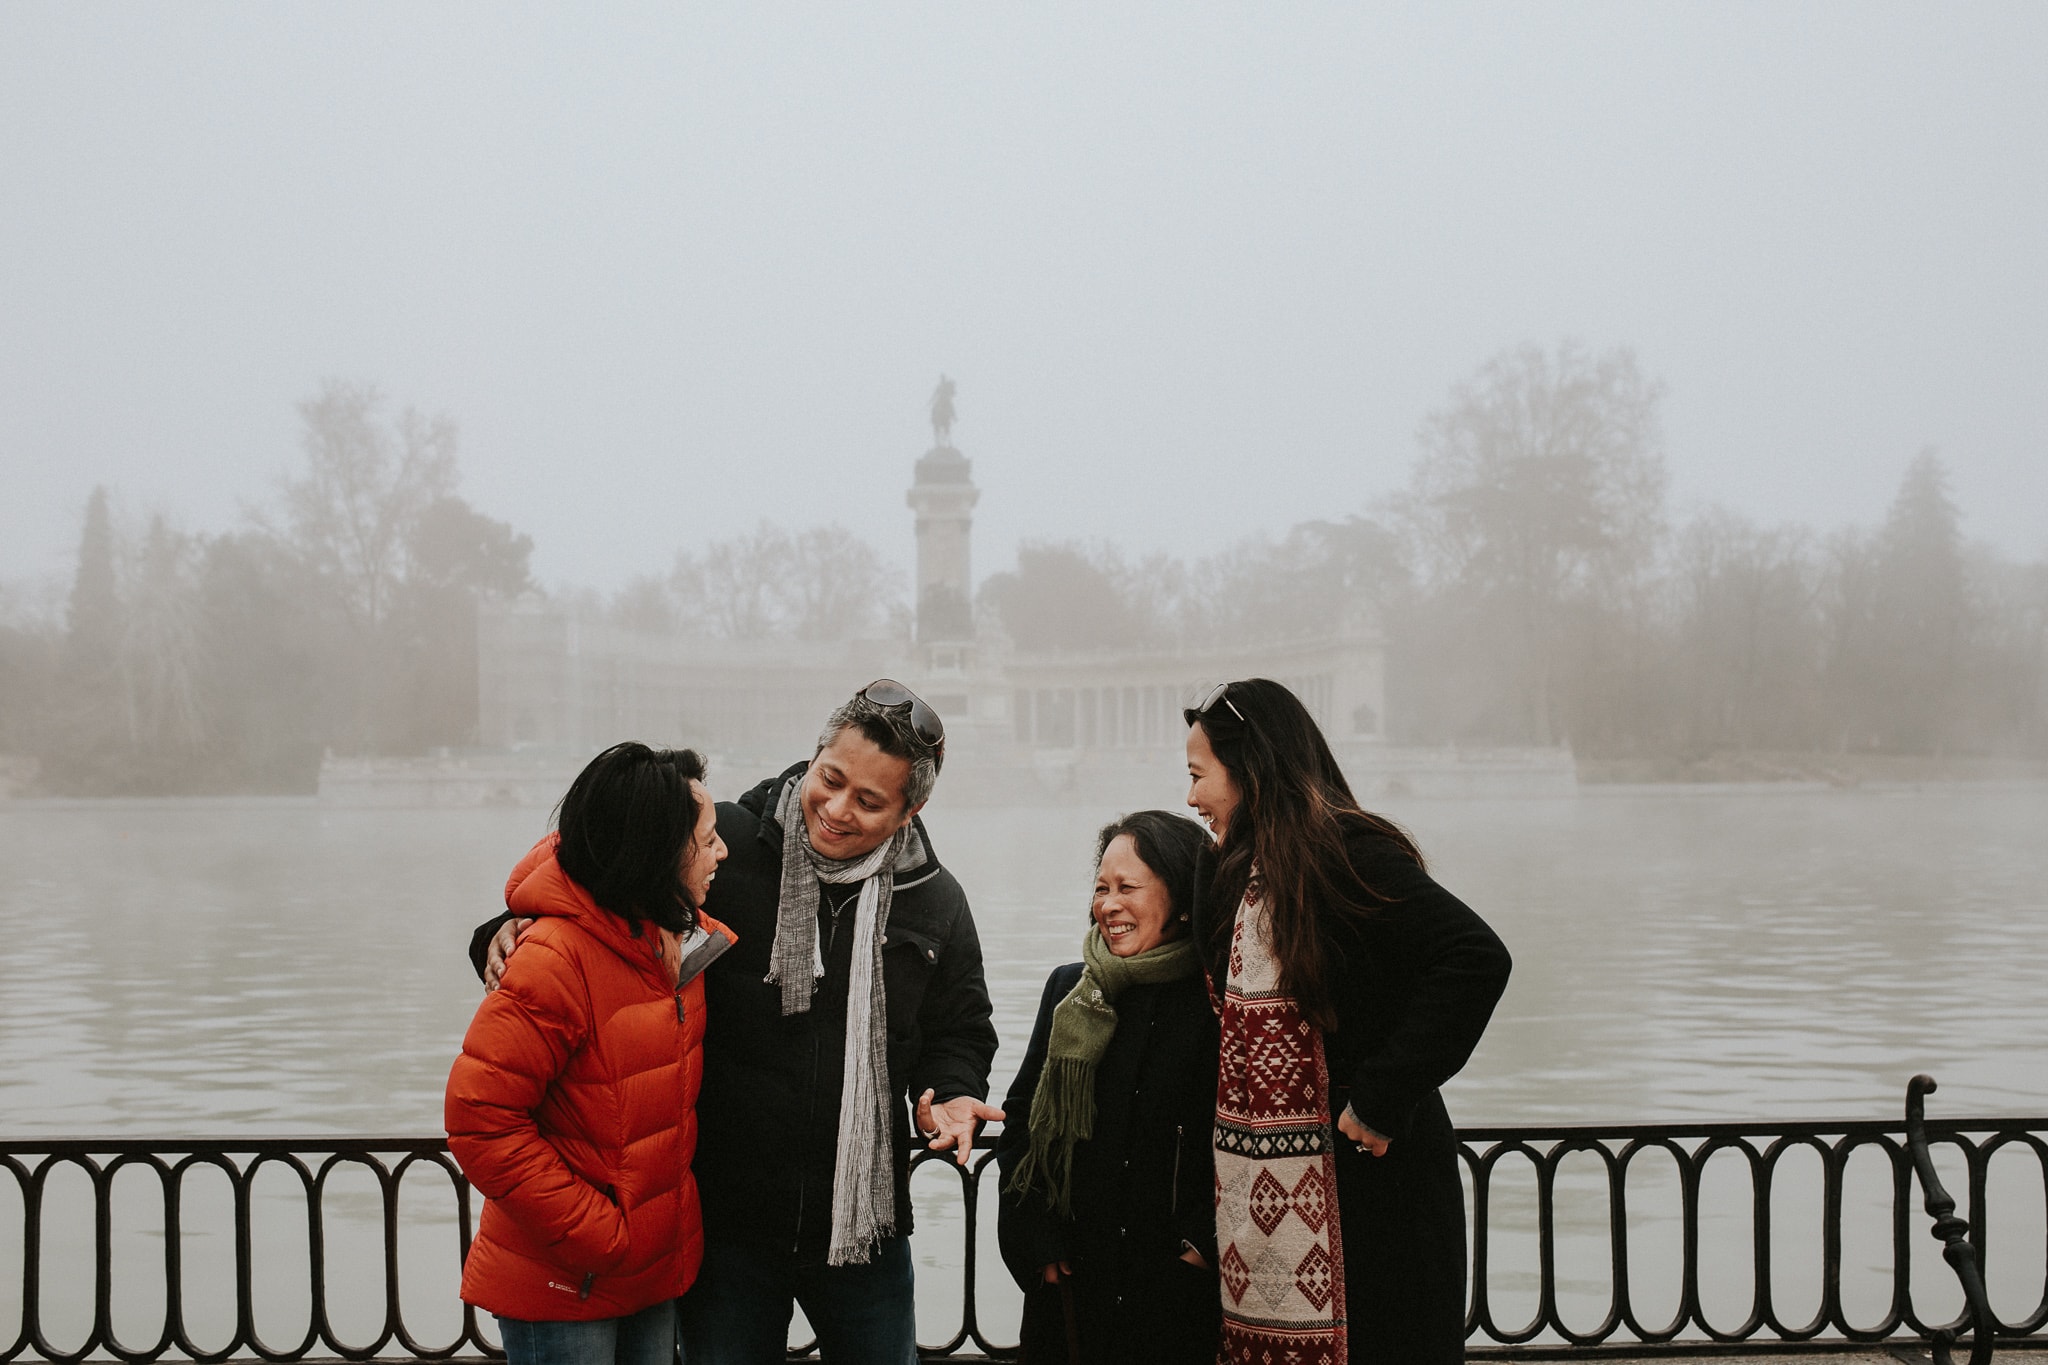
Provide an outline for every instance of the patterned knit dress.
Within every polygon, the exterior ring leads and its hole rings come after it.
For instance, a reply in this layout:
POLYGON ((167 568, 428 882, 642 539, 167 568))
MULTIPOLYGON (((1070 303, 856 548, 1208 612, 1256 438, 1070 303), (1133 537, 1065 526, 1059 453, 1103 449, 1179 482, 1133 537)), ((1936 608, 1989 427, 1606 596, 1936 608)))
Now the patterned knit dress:
POLYGON ((1320 1030, 1303 1017, 1295 1001, 1280 992, 1278 963, 1271 945, 1269 911, 1260 905, 1255 880, 1236 916, 1221 1012, 1221 1056, 1214 1137, 1217 1187, 1217 1230, 1223 1313, 1223 1358, 1232 1365, 1344 1365, 1348 1354, 1343 1251, 1338 1215, 1328 1072, 1320 1030))

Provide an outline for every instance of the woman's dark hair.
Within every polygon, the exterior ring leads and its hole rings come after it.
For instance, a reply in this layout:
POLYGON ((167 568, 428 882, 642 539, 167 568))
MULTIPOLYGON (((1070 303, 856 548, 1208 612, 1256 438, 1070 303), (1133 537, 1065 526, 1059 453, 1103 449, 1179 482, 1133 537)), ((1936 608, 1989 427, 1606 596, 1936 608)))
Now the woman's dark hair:
POLYGON ((690 783, 704 780, 705 760, 694 750, 656 750, 635 741, 613 745, 594 758, 574 780, 555 811, 558 833, 557 860, 566 875, 589 893, 600 907, 628 921, 637 933, 642 919, 679 934, 694 928, 697 907, 690 900, 682 878, 682 862, 694 836, 701 807, 690 783))
POLYGON ((1130 835, 1139 858, 1165 886, 1170 896, 1169 930, 1188 916, 1193 906, 1199 860, 1209 841, 1206 833, 1192 819, 1162 810, 1143 810, 1120 817, 1100 829, 1095 850, 1095 863, 1098 867, 1110 843, 1120 836, 1130 835))
MULTIPOLYGON (((1282 990, 1296 1000, 1306 1017, 1324 1029, 1335 1026, 1328 967, 1332 933, 1385 901, 1354 867, 1346 846, 1346 831, 1365 829, 1385 839, 1421 867, 1424 858, 1408 835, 1389 820, 1362 810, 1323 735, 1303 703, 1287 687, 1265 678, 1230 682, 1204 711, 1184 711, 1186 722, 1202 727, 1216 756, 1235 782, 1241 798, 1219 846, 1214 889, 1218 906, 1234 906, 1241 900, 1256 864, 1262 898, 1269 907, 1271 931, 1282 990)), ((1218 914, 1205 949, 1212 962, 1227 954, 1233 918, 1218 914)))

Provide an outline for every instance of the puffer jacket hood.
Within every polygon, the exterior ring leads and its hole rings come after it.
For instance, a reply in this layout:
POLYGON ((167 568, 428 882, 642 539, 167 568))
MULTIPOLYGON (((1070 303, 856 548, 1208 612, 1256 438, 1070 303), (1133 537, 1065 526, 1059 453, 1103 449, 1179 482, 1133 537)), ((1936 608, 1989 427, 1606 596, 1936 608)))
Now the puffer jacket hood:
POLYGON ((463 1271, 461 1297, 480 1308, 524 1320, 576 1321, 625 1316, 682 1293, 693 1282, 702 1257, 702 1223, 693 1162, 705 1019, 702 969, 735 941, 729 930, 706 914, 683 948, 681 981, 671 978, 653 926, 634 927, 599 906, 559 868, 552 835, 530 849, 507 881, 506 902, 513 914, 537 918, 509 960, 500 986, 481 1003, 449 1077, 445 1113, 451 1152, 486 1201, 463 1271))
POLYGON ((651 924, 635 926, 596 905, 588 892, 568 877, 555 855, 560 836, 552 834, 538 842, 516 865, 505 884, 505 899, 508 910, 518 917, 567 919, 630 964, 642 969, 656 985, 667 988, 666 970, 660 962, 657 933, 651 924))

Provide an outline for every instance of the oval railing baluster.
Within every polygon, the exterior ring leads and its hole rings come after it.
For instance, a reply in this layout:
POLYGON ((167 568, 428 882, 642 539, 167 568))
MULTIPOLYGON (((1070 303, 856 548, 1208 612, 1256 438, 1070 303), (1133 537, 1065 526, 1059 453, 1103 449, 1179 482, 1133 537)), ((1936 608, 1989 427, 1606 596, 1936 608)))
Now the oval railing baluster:
MULTIPOLYGON (((1959 1279, 1965 1296, 1965 1314, 1961 1322, 1967 1323, 1974 1338, 1968 1365, 1986 1365, 1993 1355, 1995 1327, 1981 1273, 1977 1247, 1971 1242, 1971 1223, 1955 1216, 1955 1202, 1940 1181, 1928 1143, 1924 1110, 1925 1096, 1937 1090, 1934 1077, 1920 1073, 1909 1081, 1905 1107, 1907 1145, 1923 1192, 1925 1212, 1933 1219, 1932 1236, 1942 1243, 1943 1257, 1959 1279)), ((1932 1330, 1931 1347, 1937 1365, 1951 1365, 1958 1334, 1953 1324, 1932 1330)), ((1976 1209, 1981 1217, 1984 1205, 1980 1195, 1976 1209)), ((1973 1176, 1972 1191, 1978 1187, 1973 1176)))

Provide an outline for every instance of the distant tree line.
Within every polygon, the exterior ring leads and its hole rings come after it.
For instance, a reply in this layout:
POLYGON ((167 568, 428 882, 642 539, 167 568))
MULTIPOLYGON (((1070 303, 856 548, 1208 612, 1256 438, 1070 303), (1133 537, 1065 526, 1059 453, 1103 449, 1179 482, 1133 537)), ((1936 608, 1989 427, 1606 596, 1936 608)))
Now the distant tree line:
POLYGON ((638 576, 610 600, 608 611, 616 625, 647 632, 733 640, 787 639, 825 642, 883 635, 907 640, 910 626, 899 577, 875 547, 840 525, 827 525, 789 531, 764 520, 749 532, 678 551, 668 574, 638 576))
MULTIPOLYGON (((1308 638, 1347 628, 1383 630, 1388 645, 1390 733, 1404 742, 1571 744, 1581 756, 1658 759, 1734 751, 2048 755, 2048 563, 2018 563, 1963 538, 1936 453, 1912 460, 1882 527, 1828 532, 1761 524, 1719 507, 1672 523, 1657 419, 1661 392, 1624 349, 1598 355, 1567 345, 1507 351, 1480 368, 1425 419, 1408 485, 1366 515, 1301 523, 1281 536, 1253 536, 1207 556, 1127 558, 1110 548, 1067 541, 1025 542, 1012 569, 984 581, 975 607, 983 627, 1027 651, 1163 651, 1308 638)), ((104 489, 88 501, 68 603, 42 613, 0 597, 0 754, 37 758, 44 790, 75 793, 310 790, 322 753, 413 754, 475 742, 477 606, 530 591, 531 541, 458 497, 454 425, 408 410, 390 418, 369 386, 332 382, 300 406, 305 462, 237 531, 195 536, 154 518, 141 531, 117 527, 104 489)), ((578 605, 634 631, 732 640, 910 638, 901 578, 875 547, 841 526, 788 530, 764 521, 748 532, 683 548, 669 569, 578 605)))
POLYGON ((2048 563, 2021 564, 1963 539, 1941 461, 1931 450, 1911 461, 1883 526, 1819 534, 1714 508, 1672 524, 1657 415, 1661 392, 1625 349, 1597 355, 1566 345, 1512 349, 1484 365, 1424 421, 1409 483, 1368 516, 1302 523, 1280 538, 1252 538, 1206 558, 1128 560, 1110 548, 1049 540, 1020 546, 1017 567, 983 583, 979 609, 1020 647, 1037 650, 1159 649, 1316 636, 1362 613, 1388 637, 1390 731, 1404 741, 1572 745, 1582 756, 1668 758, 1730 750, 2048 756, 2048 563))
POLYGON ((531 540, 472 508, 457 493, 456 432, 451 422, 408 410, 390 419, 370 386, 334 381, 300 405, 305 463, 245 527, 215 535, 184 533, 157 516, 137 535, 117 528, 104 487, 87 503, 76 571, 62 620, 17 611, 0 631, 0 751, 38 759, 43 790, 77 794, 311 790, 323 752, 409 754, 473 741, 476 721, 476 603, 527 589, 531 540))

